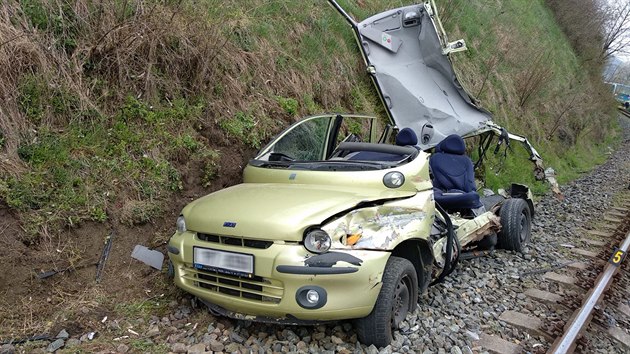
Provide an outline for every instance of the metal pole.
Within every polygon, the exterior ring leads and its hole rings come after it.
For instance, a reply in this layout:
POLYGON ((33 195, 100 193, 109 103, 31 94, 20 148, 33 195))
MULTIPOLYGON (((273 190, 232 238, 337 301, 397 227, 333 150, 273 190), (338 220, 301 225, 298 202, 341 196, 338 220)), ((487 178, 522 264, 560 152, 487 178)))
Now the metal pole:
POLYGON ((328 1, 339 13, 343 15, 348 22, 353 28, 357 28, 357 23, 341 6, 334 0, 328 0, 328 1))
MULTIPOLYGON (((593 289, 593 291, 561 338, 560 342, 550 349, 549 353, 556 354, 567 353, 572 344, 574 343, 577 337, 584 327, 594 307, 599 300, 605 290, 609 285, 612 278, 620 267, 609 263, 606 267, 599 281, 593 289)), ((624 252, 627 252, 630 245, 630 233, 628 233, 625 240, 619 249, 624 252)))

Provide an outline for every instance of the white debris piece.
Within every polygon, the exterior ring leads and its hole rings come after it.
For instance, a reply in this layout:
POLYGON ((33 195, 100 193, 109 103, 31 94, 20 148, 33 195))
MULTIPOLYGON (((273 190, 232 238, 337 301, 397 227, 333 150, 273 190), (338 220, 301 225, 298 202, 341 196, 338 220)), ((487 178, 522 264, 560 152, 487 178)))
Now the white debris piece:
POLYGON ((131 257, 140 261, 156 269, 161 270, 164 259, 164 255, 161 252, 153 250, 141 245, 136 245, 131 255, 131 257))

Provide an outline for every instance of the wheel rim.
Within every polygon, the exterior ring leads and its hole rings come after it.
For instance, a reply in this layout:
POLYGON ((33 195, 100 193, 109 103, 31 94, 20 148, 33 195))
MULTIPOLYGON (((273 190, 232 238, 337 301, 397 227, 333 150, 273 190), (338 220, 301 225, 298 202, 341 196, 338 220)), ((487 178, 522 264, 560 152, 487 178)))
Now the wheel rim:
POLYGON ((398 328, 401 322, 405 319, 407 315, 409 310, 410 292, 410 288, 411 280, 407 274, 402 278, 401 278, 397 285, 394 293, 392 313, 392 328, 398 328))
POLYGON ((523 213, 521 214, 520 223, 520 242, 524 242, 528 240, 529 232, 529 226, 527 214, 523 213))

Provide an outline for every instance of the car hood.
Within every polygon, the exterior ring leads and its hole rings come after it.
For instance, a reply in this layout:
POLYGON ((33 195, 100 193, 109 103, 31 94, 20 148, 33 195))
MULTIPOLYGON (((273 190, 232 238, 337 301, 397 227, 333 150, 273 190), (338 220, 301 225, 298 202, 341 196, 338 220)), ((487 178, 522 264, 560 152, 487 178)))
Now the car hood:
POLYGON ((357 24, 355 28, 367 66, 391 119, 400 129, 409 127, 415 131, 419 139, 420 148, 426 149, 436 145, 450 134, 467 135, 480 130, 485 130, 486 122, 491 120, 492 115, 474 104, 474 100, 459 83, 447 53, 465 49, 464 40, 448 43, 439 21, 435 16, 431 7, 427 3, 417 5, 402 7, 377 14, 357 24))
POLYGON ((243 183, 211 194, 194 201, 185 207, 183 212, 188 230, 217 235, 235 236, 256 239, 294 241, 302 241, 304 229, 319 224, 332 216, 365 202, 411 197, 416 192, 379 189, 338 187, 332 186, 295 184, 287 185, 275 183, 243 183))

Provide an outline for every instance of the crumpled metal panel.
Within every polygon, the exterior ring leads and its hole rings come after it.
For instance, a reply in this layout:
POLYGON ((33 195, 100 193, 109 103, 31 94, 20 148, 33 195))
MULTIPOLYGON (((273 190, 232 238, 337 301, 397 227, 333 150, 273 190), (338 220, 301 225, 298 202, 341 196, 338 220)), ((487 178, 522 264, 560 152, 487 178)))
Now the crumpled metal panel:
POLYGON ((431 191, 418 192, 414 197, 382 204, 383 205, 352 210, 347 214, 323 226, 322 229, 330 235, 333 241, 331 249, 367 249, 388 250, 392 249, 401 242, 410 238, 417 238, 428 239, 434 216, 434 204, 431 191))

